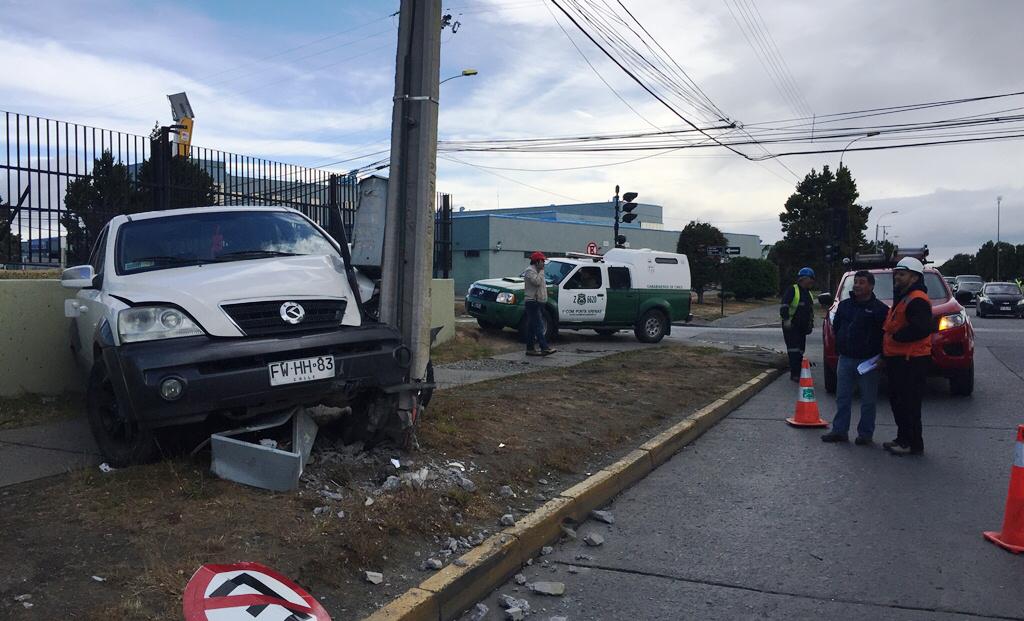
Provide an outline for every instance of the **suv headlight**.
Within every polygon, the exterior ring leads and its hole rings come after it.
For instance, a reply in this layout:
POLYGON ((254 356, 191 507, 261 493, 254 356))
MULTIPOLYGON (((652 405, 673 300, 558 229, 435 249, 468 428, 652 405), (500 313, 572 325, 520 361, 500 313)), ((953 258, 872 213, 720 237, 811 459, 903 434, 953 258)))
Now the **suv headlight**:
POLYGON ((497 303, 505 304, 509 304, 513 305, 516 304, 516 297, 514 293, 502 292, 497 295, 496 300, 497 303))
POLYGON ((126 343, 193 336, 203 335, 204 331, 184 313, 173 307, 138 307, 122 310, 118 315, 118 329, 121 341, 126 343))
POLYGON ((943 331, 963 326, 967 321, 966 312, 960 312, 953 314, 945 315, 940 318, 938 331, 943 331))

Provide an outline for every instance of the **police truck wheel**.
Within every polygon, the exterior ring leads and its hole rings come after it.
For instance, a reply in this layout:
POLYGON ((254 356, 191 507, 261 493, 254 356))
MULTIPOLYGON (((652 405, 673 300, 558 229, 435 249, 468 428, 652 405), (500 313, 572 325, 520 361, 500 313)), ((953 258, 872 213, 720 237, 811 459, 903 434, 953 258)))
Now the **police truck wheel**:
POLYGON ((662 311, 654 309, 650 309, 643 314, 635 326, 634 330, 636 338, 641 342, 648 343, 657 343, 664 337, 667 332, 667 319, 662 311))
POLYGON ((106 366, 102 361, 98 360, 94 365, 90 375, 87 390, 87 417, 91 431, 104 458, 112 467, 122 467, 145 463, 153 460, 157 454, 157 447, 152 430, 144 429, 120 407, 106 366))
POLYGON ((824 367, 824 380, 826 392, 829 394, 835 394, 837 389, 837 370, 825 364, 824 367))
POLYGON ((953 396, 971 396, 974 386, 974 368, 973 364, 967 369, 957 371, 949 378, 950 384, 950 391, 953 396))

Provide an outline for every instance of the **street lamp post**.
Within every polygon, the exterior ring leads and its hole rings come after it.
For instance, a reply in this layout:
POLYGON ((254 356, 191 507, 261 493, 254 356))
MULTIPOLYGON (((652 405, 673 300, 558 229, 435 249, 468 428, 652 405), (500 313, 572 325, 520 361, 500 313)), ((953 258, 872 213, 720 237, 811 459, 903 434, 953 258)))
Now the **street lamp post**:
POLYGON ((889 215, 898 214, 898 210, 894 210, 881 215, 876 222, 876 226, 875 243, 876 249, 878 248, 879 238, 879 225, 881 221, 885 216, 889 215))
POLYGON ((1002 196, 997 196, 997 231, 996 254, 996 281, 1000 281, 1000 244, 1001 238, 1001 206, 1002 196))
POLYGON ((839 168, 841 169, 843 165, 842 161, 846 151, 851 145, 857 141, 862 139, 879 135, 880 132, 869 132, 850 141, 844 148, 841 154, 839 161, 839 168))
POLYGON ((447 78, 441 81, 439 84, 442 84, 450 80, 455 79, 461 77, 466 77, 478 75, 478 71, 474 69, 464 69, 461 73, 447 78))

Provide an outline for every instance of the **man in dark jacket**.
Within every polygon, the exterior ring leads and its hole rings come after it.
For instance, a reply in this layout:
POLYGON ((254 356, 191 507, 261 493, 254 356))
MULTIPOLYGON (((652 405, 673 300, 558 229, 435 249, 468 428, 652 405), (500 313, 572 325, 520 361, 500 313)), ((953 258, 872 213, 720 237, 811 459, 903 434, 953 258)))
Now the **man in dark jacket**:
POLYGON ((837 368, 837 409, 830 432, 822 436, 823 442, 847 442, 851 416, 853 389, 855 385, 859 387, 861 399, 861 408, 855 443, 859 445, 871 444, 875 426, 876 406, 879 372, 877 364, 862 374, 858 367, 881 354, 883 342, 883 327, 889 308, 877 299, 873 292, 875 281, 873 273, 861 270, 855 273, 850 297, 840 302, 832 323, 839 360, 837 368))
POLYGON ((931 336, 933 325, 932 307, 924 281, 924 266, 919 260, 908 257, 899 262, 893 273, 895 300, 884 325, 883 349, 890 386, 890 401, 897 428, 897 437, 891 442, 883 443, 883 448, 897 455, 914 455, 923 453, 921 405, 931 358, 931 336))
POLYGON ((806 336, 812 332, 814 323, 813 304, 809 289, 813 285, 815 276, 814 271, 807 266, 798 271, 797 283, 784 291, 781 299, 780 314, 782 321, 783 335, 787 348, 790 370, 791 380, 799 381, 800 377, 802 361, 806 347, 806 336))

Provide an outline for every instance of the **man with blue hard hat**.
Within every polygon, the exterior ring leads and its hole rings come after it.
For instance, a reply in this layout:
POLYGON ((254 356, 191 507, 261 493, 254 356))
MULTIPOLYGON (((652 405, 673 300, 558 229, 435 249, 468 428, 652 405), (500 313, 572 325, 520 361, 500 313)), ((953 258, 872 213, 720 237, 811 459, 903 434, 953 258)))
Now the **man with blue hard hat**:
POLYGON ((786 344, 789 363, 791 380, 799 381, 800 377, 802 361, 806 347, 806 337, 813 331, 814 321, 813 303, 809 289, 814 284, 815 272, 809 267, 804 267, 799 270, 796 283, 784 291, 781 299, 780 314, 782 321, 783 334, 786 344))

